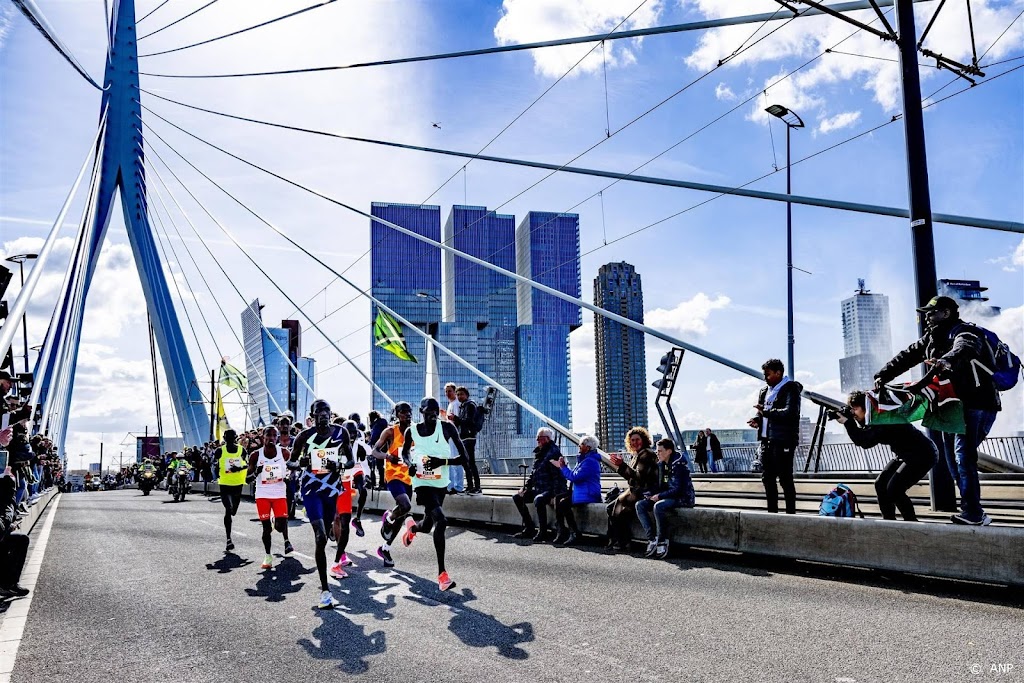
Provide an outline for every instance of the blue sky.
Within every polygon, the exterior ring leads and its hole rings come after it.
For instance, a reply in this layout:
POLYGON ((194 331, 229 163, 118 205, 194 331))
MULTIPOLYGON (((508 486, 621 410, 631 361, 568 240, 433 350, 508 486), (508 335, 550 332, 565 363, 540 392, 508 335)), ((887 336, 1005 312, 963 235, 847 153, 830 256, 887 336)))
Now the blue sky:
MULTIPOLYGON (((800 159, 889 120, 900 111, 893 45, 858 33, 836 49, 862 56, 827 54, 776 86, 771 83, 855 31, 836 19, 793 20, 578 160, 574 165, 629 172, 753 94, 765 93, 642 169, 642 174, 738 186, 785 164, 784 129, 776 123, 770 132, 762 111, 767 104, 781 103, 800 113, 808 127, 793 134, 793 156, 800 159)), ((749 366, 785 353, 785 205, 740 198, 721 198, 602 249, 602 244, 710 198, 708 194, 622 182, 603 194, 576 207, 581 222, 585 297, 602 262, 628 260, 643 275, 648 322, 749 366)), ((221 80, 143 79, 143 87, 173 98, 233 113, 348 134, 476 152, 592 46, 573 47, 323 74, 221 80)), ((241 37, 142 61, 143 70, 164 73, 207 73, 334 64, 608 31, 634 9, 640 0, 335 4, 241 37)), ((44 237, 82 160, 97 118, 99 95, 66 65, 9 3, 0 10, 0 121, 3 127, 0 221, 4 254, 29 250, 44 237)), ((890 297, 895 348, 909 344, 916 331, 908 221, 799 206, 794 210, 794 264, 812 274, 795 273, 797 364, 800 381, 838 397, 838 358, 843 354, 838 303, 854 290, 858 276, 890 297)), ((931 195, 934 211, 1024 221, 1024 74, 1022 69, 926 110, 931 195)), ((456 159, 334 141, 212 117, 151 99, 143 100, 164 117, 230 150, 364 209, 374 200, 420 203, 464 163, 456 159)), ((102 433, 121 435, 153 423, 141 295, 119 217, 112 223, 99 282, 88 306, 82 377, 74 397, 74 452, 90 450, 102 433)), ((755 25, 607 43, 607 118, 613 131, 710 70, 754 34, 755 25)), ((336 267, 346 267, 368 248, 368 221, 256 173, 149 117, 146 121, 191 161, 306 245, 315 243, 336 267)), ((600 47, 489 147, 487 153, 562 164, 606 137, 606 100, 600 47)), ((898 122, 793 167, 794 193, 891 206, 907 205, 902 123, 898 122)), ((1006 312, 997 331, 1024 349, 1024 249, 1020 235, 941 225, 934 229, 939 277, 981 279, 1006 312)), ((211 305, 216 297, 236 327, 242 304, 181 219, 174 215, 185 241, 174 240, 184 263, 172 265, 197 324, 198 345, 186 331, 199 375, 201 354, 244 362, 229 327, 211 305), (198 281, 185 244, 211 279, 213 296, 198 281), (204 310, 218 347, 197 319, 204 310)), ((330 280, 192 172, 157 140, 153 148, 299 302, 310 298, 330 280)), ((676 405, 687 427, 736 426, 748 415, 755 384, 705 360, 688 356, 676 405)), ((270 18, 308 4, 221 0, 207 10, 141 43, 140 51, 172 48, 270 18)), ((446 215, 454 202, 498 207, 546 173, 476 161, 431 199, 446 215)), ((64 40, 98 79, 105 49, 101 1, 38 3, 64 40)), ((233 248, 180 188, 171 189, 249 298, 260 297, 270 322, 293 309, 233 248)), ((982 63, 1024 57, 1024 20, 1011 21, 1024 7, 1024 1, 974 2, 979 53, 1010 25, 982 63)), ((625 24, 634 27, 776 10, 773 1, 648 1, 625 24)), ((558 173, 500 209, 520 217, 530 210, 566 211, 609 183, 558 173)), ((331 349, 318 354, 321 393, 347 410, 365 410, 369 391, 358 376, 331 349)), ((573 334, 574 428, 589 432, 595 416, 591 325, 573 334)), ((321 323, 332 338, 357 332, 340 344, 351 356, 367 349, 369 306, 359 301, 321 323)), ((927 38, 932 49, 962 60, 970 51, 961 9, 950 6, 927 38)), ((56 262, 32 308, 30 336, 41 338, 61 274, 56 262)), ((202 5, 198 0, 174 0, 142 24, 142 35, 202 5)), ((333 284, 309 305, 314 320, 353 297, 342 284, 333 284)), ((996 425, 1001 434, 1024 429, 1019 390, 996 425)), ((922 67, 926 95, 952 80, 949 72, 922 67)), ((786 177, 779 171, 751 187, 782 193, 786 177)), ((919 29, 938 3, 918 5, 919 29)), ((366 282, 365 258, 350 270, 357 282, 366 282)), ((1023 63, 1020 59, 986 69, 990 76, 1023 63)), ((652 370, 665 345, 649 343, 652 370)), ((306 349, 326 345, 309 330, 306 349)), ((941 92, 949 95, 967 85, 961 80, 941 92)), ((140 17, 157 3, 139 2, 140 17)))

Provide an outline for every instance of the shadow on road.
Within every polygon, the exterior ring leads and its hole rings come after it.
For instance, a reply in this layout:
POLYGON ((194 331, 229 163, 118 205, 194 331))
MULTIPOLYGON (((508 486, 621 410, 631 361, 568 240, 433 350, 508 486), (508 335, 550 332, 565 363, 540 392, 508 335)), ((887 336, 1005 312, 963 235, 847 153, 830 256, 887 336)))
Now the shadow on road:
POLYGON ((386 650, 386 635, 381 629, 367 634, 365 628, 354 623, 340 612, 318 610, 314 606, 314 610, 322 623, 313 630, 313 640, 301 637, 297 642, 311 657, 321 660, 341 660, 337 668, 346 673, 353 674, 365 673, 369 668, 369 664, 366 660, 369 656, 383 654, 386 650))
POLYGON ((300 579, 303 575, 307 575, 316 571, 314 567, 304 568, 298 560, 292 557, 286 557, 273 569, 263 571, 254 588, 246 588, 245 592, 250 597, 263 597, 268 602, 281 602, 285 600, 286 595, 299 592, 304 584, 300 579))
POLYGON ((215 562, 206 564, 206 569, 212 571, 217 571, 217 573, 224 574, 230 573, 231 571, 245 567, 253 563, 251 559, 244 559, 232 552, 228 552, 219 560, 215 562))
POLYGON ((448 629, 466 645, 480 648, 495 647, 501 656, 511 659, 522 660, 529 658, 529 653, 518 645, 534 641, 534 632, 532 624, 528 622, 506 625, 493 616, 465 605, 477 599, 471 589, 463 589, 461 593, 457 592, 440 593, 435 581, 400 572, 394 572, 394 576, 404 582, 413 594, 405 598, 429 607, 441 605, 447 606, 453 613, 448 629))

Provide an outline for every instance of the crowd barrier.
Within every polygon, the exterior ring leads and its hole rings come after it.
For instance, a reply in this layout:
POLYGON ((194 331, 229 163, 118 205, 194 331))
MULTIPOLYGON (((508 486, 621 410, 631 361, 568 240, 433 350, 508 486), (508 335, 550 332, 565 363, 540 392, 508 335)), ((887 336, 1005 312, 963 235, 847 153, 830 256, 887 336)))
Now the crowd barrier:
POLYGON ((52 487, 43 493, 34 505, 28 508, 28 513, 21 519, 18 533, 30 534, 36 524, 42 517, 49 504, 58 494, 58 488, 52 487))
MULTIPOLYGON (((976 527, 931 523, 818 517, 814 515, 788 515, 746 510, 696 508, 673 510, 671 540, 675 546, 702 548, 877 570, 909 573, 935 577, 1024 587, 1024 530, 1014 527, 976 527)), ((449 520, 512 527, 521 527, 522 520, 511 498, 504 496, 449 496, 443 506, 449 520)), ((604 535, 608 526, 605 504, 591 504, 577 509, 577 523, 583 534, 604 535)), ((366 511, 382 512, 395 504, 388 492, 372 491, 366 503, 366 511)), ((633 524, 632 535, 637 541, 644 538, 638 523, 633 524)), ((220 491, 215 483, 205 484, 210 495, 220 491)), ((202 493, 204 484, 196 483, 192 490, 202 493)))

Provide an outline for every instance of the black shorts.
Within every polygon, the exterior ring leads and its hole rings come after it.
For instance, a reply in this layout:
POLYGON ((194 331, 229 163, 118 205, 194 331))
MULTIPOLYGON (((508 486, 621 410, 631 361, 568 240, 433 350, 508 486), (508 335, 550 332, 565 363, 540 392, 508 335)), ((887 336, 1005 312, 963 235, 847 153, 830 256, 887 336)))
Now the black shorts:
POLYGON ((415 489, 416 500, 417 504, 422 506, 428 512, 433 509, 442 507, 447 490, 441 488, 426 486, 422 486, 415 489))
POLYGON ((221 500, 225 508, 233 511, 237 510, 241 500, 243 485, 219 485, 221 500))

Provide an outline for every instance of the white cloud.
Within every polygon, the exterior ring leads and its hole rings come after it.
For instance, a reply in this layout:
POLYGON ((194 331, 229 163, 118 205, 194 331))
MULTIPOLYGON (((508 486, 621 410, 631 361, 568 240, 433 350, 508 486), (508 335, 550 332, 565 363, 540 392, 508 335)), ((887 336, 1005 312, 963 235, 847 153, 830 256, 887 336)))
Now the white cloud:
POLYGON ((587 322, 570 334, 570 356, 573 369, 586 369, 593 370, 596 366, 594 326, 593 322, 587 322))
POLYGON ((12 29, 13 21, 14 17, 17 12, 16 8, 13 2, 4 6, 0 11, 0 52, 2 52, 12 29))
POLYGON ((850 111, 843 112, 831 117, 822 118, 817 129, 818 133, 825 134, 851 126, 859 121, 861 117, 861 111, 850 111))
POLYGON ((728 85, 721 81, 715 88, 715 98, 722 101, 732 101, 736 100, 736 96, 732 89, 728 85))
POLYGON ((712 311, 727 308, 731 302, 728 296, 718 295, 713 299, 701 291, 690 299, 680 303, 672 309, 666 309, 658 308, 645 313, 645 321, 648 326, 668 332, 673 332, 689 335, 701 336, 707 334, 708 330, 707 321, 712 311))
POLYGON ((987 260, 986 262, 995 265, 1001 265, 1003 270, 1007 272, 1015 272, 1019 269, 1024 267, 1024 240, 1023 238, 1010 254, 987 260))
MULTIPOLYGON (((1024 306, 1003 309, 1000 315, 993 318, 979 318, 974 321, 992 331, 1019 356, 1024 354, 1024 306)), ((1024 381, 1019 381, 1016 387, 1000 395, 1002 407, 991 433, 992 436, 1011 436, 1019 434, 1024 418, 1024 381)))
MULTIPOLYGON (((636 0, 577 0, 573 3, 562 0, 504 0, 501 17, 494 28, 494 35, 500 45, 517 44, 585 35, 593 35, 610 32, 636 8, 636 0)), ((543 76, 560 77, 593 47, 593 43, 532 50, 535 71, 543 76)), ((608 67, 620 67, 634 63, 641 39, 608 41, 605 46, 608 67)), ((663 8, 660 0, 649 0, 634 13, 618 30, 627 30, 655 26, 663 8)), ((602 67, 602 52, 599 46, 574 70, 573 74, 598 72, 602 67)))

